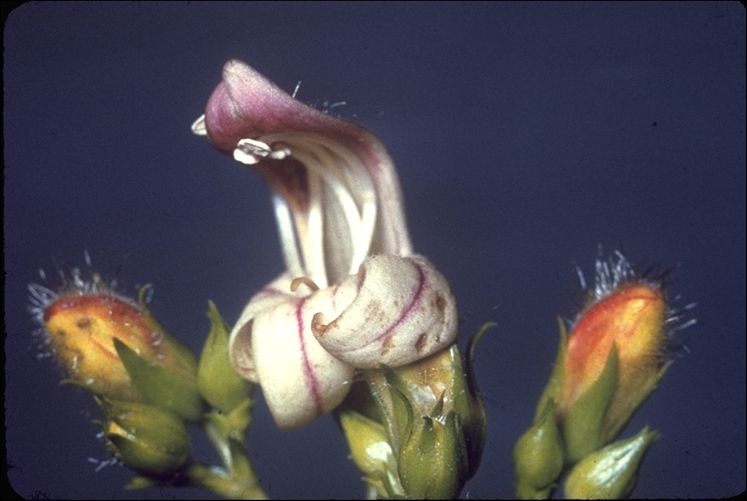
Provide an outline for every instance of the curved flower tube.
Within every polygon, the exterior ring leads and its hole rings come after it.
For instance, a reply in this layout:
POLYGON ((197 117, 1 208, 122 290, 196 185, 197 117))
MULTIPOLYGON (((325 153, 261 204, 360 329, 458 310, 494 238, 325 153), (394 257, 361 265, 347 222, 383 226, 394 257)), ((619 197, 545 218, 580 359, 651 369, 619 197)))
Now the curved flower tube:
POLYGON ((412 252, 404 215, 401 190, 392 161, 382 143, 371 133, 358 125, 326 114, 296 100, 245 63, 233 59, 224 66, 223 79, 209 99, 205 114, 192 125, 194 134, 206 135, 213 146, 258 171, 271 186, 286 264, 292 276, 307 276, 322 288, 356 271, 365 256, 372 253, 406 255, 412 252))
POLYGON ((229 349, 234 368, 242 377, 260 384, 279 428, 298 427, 336 407, 346 395, 356 369, 374 368, 383 363, 395 367, 412 363, 450 345, 456 337, 457 317, 456 303, 447 281, 424 257, 413 255, 404 215, 401 191, 393 163, 381 142, 370 132, 347 121, 326 114, 299 102, 243 62, 231 60, 223 68, 223 80, 211 95, 205 113, 191 126, 194 133, 207 136, 212 145, 259 172, 270 185, 287 271, 251 299, 230 335, 229 349))

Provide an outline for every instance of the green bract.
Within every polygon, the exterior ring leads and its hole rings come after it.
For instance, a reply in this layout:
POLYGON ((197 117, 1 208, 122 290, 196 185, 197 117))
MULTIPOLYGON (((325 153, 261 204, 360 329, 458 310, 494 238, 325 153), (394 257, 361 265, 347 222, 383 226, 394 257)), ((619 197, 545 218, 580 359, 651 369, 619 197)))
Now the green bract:
POLYGON ((207 315, 210 321, 211 327, 209 334, 205 342, 197 370, 197 380, 199 389, 203 397, 214 407, 227 414, 249 398, 253 385, 249 382, 239 377, 232 367, 229 359, 228 348, 228 328, 214 304, 210 301, 207 315))

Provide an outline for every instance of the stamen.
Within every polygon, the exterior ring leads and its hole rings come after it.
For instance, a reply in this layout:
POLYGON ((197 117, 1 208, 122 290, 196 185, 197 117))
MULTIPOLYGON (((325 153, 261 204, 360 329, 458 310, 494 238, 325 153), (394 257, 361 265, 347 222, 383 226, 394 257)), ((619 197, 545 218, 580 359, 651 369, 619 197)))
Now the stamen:
POLYGON ((290 211, 282 196, 273 191, 272 196, 279 233, 285 261, 286 267, 292 275, 299 275, 303 274, 303 267, 299 253, 299 251, 294 232, 292 219, 290 211))
POLYGON ((319 288, 315 282, 309 278, 305 276, 301 276, 292 280, 290 287, 291 292, 295 292, 301 284, 306 285, 310 289, 315 292, 319 290, 319 288))
MULTIPOLYGON (((323 136, 315 136, 316 142, 341 157, 346 168, 341 171, 340 178, 345 180, 350 192, 354 194, 358 194, 360 198, 359 202, 362 209, 361 228, 358 238, 357 244, 364 248, 363 259, 369 252, 375 229, 377 200, 376 191, 371 172, 361 159, 346 147, 323 136)), ((351 273, 355 271, 360 264, 354 262, 351 268, 351 273)), ((383 195, 388 196, 388 192, 383 195)))
POLYGON ((312 174, 308 176, 309 198, 309 205, 307 217, 307 230, 299 233, 299 238, 303 252, 305 268, 309 276, 322 287, 326 288, 328 284, 324 254, 324 229, 323 216, 324 212, 323 195, 323 189, 320 177, 312 174))
POLYGON ((245 138, 239 141, 234 153, 234 159, 247 165, 253 165, 266 158, 278 160, 285 158, 290 155, 290 150, 286 148, 275 150, 268 144, 261 141, 245 138))
POLYGON ((370 250, 375 228, 377 200, 370 175, 358 158, 338 143, 322 143, 316 136, 310 139, 306 137, 297 138, 295 142, 302 146, 294 150, 293 155, 311 171, 319 175, 330 188, 340 204, 347 222, 350 235, 352 251, 349 273, 353 274, 370 250), (360 195, 361 200, 355 200, 353 193, 360 195), (360 202, 362 213, 358 211, 360 202))
POLYGON ((192 124, 191 129, 194 134, 200 136, 206 136, 207 132, 205 122, 205 115, 203 114, 192 124))

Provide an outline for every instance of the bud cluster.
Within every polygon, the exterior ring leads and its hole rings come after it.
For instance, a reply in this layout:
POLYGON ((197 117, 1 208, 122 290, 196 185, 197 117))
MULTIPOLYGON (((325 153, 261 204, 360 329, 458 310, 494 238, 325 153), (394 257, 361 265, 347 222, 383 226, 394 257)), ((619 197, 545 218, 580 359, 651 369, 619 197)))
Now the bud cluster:
POLYGON ((538 404, 534 423, 517 442, 514 451, 517 496, 524 499, 543 499, 550 496, 564 468, 572 467, 566 486, 566 494, 572 497, 623 496, 632 490, 640 463, 657 434, 646 429, 631 439, 614 442, 636 411, 653 392, 671 364, 665 357, 672 323, 680 319, 671 315, 660 283, 638 278, 622 254, 616 253, 617 260, 597 261, 596 285, 588 304, 575 320, 569 335, 561 321, 559 351, 553 372, 538 404))
POLYGON ((131 488, 159 485, 190 485, 206 487, 216 492, 235 497, 243 492, 262 497, 242 445, 251 417, 251 384, 238 376, 231 368, 228 358, 228 328, 211 302, 208 314, 212 326, 199 361, 192 351, 168 332, 153 316, 145 302, 150 285, 140 289, 137 303, 116 293, 96 275, 91 282, 82 280, 76 268, 63 288, 57 293, 38 285, 30 285, 32 313, 41 324, 47 352, 54 358, 67 376, 63 383, 76 385, 92 393, 103 414, 103 419, 94 421, 102 428, 106 448, 114 458, 140 474, 130 484, 131 488), (212 470, 191 459, 187 427, 190 423, 202 426, 223 457, 225 471, 212 470), (241 472, 236 471, 236 465, 244 465, 241 472))

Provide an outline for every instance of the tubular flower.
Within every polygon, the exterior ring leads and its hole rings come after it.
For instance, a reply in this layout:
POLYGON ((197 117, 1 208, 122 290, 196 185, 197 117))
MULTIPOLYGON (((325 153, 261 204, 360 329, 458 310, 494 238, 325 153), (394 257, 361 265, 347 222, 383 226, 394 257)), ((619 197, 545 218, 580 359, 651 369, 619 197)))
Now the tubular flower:
POLYGON ((359 126, 321 112, 299 102, 243 62, 231 60, 223 68, 223 79, 207 102, 206 113, 191 126, 194 133, 207 136, 213 146, 256 170, 270 186, 287 270, 250 300, 230 335, 229 350, 233 366, 242 377, 260 384, 277 424, 283 429, 299 426, 336 407, 346 395, 356 369, 374 368, 383 363, 395 368, 426 357, 450 345, 456 337, 457 306, 447 281, 425 258, 413 254, 404 216, 401 190, 391 158, 377 137, 359 126))

